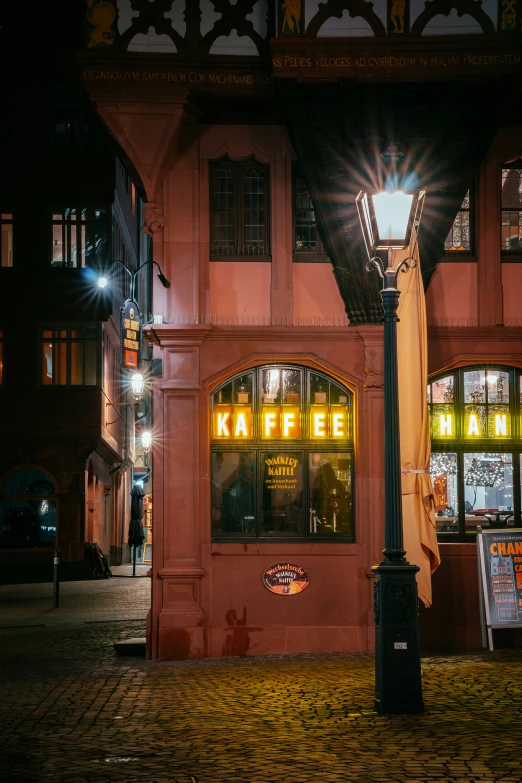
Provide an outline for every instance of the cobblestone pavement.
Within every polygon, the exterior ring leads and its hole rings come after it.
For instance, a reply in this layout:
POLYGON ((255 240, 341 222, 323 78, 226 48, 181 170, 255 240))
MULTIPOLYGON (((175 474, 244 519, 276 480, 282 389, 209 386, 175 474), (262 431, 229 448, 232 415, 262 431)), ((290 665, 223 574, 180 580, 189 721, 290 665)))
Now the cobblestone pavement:
POLYGON ((316 783, 393 781, 403 783, 521 783, 520 743, 522 738, 521 651, 423 657, 423 676, 426 713, 415 716, 380 717, 373 712, 373 658, 366 655, 315 655, 258 657, 180 662, 148 662, 142 659, 116 658, 113 641, 143 635, 144 622, 125 622, 9 628, 0 630, 1 728, 0 780, 4 783, 108 783, 137 781, 147 783, 262 783, 294 781, 316 783))

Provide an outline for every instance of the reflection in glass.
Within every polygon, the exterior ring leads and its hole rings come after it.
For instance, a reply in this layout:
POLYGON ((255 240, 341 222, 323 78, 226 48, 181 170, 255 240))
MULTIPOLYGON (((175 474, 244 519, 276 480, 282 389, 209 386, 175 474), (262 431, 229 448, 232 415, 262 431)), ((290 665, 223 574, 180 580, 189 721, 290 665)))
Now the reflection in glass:
POLYGON ((7 500, 0 500, 0 546, 4 548, 54 548, 56 541, 56 501, 49 499, 35 499, 25 500, 21 499, 7 500))
POLYGON ((432 392, 431 395, 431 403, 454 403, 454 379, 452 375, 435 381, 431 385, 432 392))
POLYGON ((302 534, 303 505, 303 454, 299 452, 261 452, 260 457, 262 468, 262 535, 297 535, 302 534))
POLYGON ((513 480, 512 455, 503 453, 466 453, 464 457, 465 496, 465 524, 466 532, 475 533, 477 525, 492 528, 499 528, 513 525, 513 480))
POLYGON ((433 452, 430 457, 430 474, 434 492, 436 528, 439 534, 458 533, 458 492, 457 469, 457 457, 456 453, 433 452))
POLYGON ((301 397, 301 374, 299 370, 285 369, 283 372, 283 404, 299 404, 301 397))
POLYGON ((227 534, 245 536, 255 535, 255 518, 254 491, 255 469, 255 453, 251 451, 243 451, 231 452, 216 451, 211 453, 211 475, 212 479, 211 490, 212 522, 212 531, 214 535, 227 534))
POLYGON ((271 403, 280 404, 281 400, 281 370, 274 368, 264 369, 262 375, 263 403, 271 403))
POLYGON ((509 404, 509 375, 507 372, 498 370, 487 370, 487 388, 488 402, 491 403, 509 404))
POLYGON ((310 534, 317 535, 328 535, 337 533, 346 534, 351 533, 353 528, 352 511, 351 470, 351 455, 347 453, 315 453, 309 455, 310 516, 310 534))
POLYGON ((486 387, 485 376, 485 371, 483 370, 473 370, 464 373, 464 403, 486 403, 485 392, 486 387))

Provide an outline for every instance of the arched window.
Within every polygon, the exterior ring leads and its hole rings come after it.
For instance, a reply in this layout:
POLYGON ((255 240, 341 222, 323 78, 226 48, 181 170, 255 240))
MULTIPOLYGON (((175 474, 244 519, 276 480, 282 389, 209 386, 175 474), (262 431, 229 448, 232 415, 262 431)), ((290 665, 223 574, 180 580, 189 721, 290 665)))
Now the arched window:
POLYGON ((428 386, 428 402, 430 409, 432 448, 430 470, 435 493, 436 520, 439 540, 473 541, 478 526, 489 528, 520 526, 520 455, 522 451, 522 430, 520 420, 520 404, 522 392, 521 371, 513 368, 487 365, 462 368, 432 379, 428 386))
POLYGON ((326 375, 304 367, 285 365, 270 365, 252 369, 236 376, 215 390, 211 398, 211 481, 212 533, 214 540, 235 539, 312 539, 338 537, 354 541, 353 490, 353 396, 350 391, 326 375))
POLYGON ((24 467, 7 475, 0 486, 0 548, 56 548, 56 507, 55 488, 49 476, 38 468, 24 467))

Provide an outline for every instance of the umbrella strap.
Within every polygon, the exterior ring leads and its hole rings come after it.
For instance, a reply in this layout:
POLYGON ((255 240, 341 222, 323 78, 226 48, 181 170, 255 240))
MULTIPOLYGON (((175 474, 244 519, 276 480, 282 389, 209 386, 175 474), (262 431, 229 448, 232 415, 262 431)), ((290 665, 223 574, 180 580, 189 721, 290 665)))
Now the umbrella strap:
POLYGON ((429 474, 430 471, 428 469, 420 470, 412 470, 408 469, 406 470, 402 470, 401 473, 404 474, 429 474))

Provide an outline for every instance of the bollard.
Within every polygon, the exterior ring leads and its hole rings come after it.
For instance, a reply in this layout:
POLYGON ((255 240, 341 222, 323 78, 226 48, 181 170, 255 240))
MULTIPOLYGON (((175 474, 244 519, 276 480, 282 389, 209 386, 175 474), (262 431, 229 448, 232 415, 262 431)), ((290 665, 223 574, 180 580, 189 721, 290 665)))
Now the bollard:
POLYGON ((54 607, 58 609, 59 603, 59 573, 58 569, 59 567, 59 563, 60 551, 56 550, 54 554, 54 564, 53 583, 53 587, 54 607))

